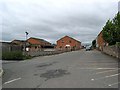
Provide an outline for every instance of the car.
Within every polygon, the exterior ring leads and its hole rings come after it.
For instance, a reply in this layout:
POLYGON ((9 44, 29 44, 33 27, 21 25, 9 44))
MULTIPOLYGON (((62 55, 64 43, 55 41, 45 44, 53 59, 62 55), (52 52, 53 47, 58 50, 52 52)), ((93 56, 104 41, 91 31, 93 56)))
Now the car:
POLYGON ((90 51, 91 50, 91 46, 87 46, 86 49, 86 51, 90 51))

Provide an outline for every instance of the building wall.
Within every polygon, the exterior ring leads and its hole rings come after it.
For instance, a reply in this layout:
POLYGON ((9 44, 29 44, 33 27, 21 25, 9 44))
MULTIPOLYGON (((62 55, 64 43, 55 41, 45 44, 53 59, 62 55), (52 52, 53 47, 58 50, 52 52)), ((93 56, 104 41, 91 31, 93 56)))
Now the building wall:
POLYGON ((7 43, 2 43, 1 41, 2 47, 1 45, 2 52, 7 52, 18 51, 22 51, 23 48, 19 45, 16 45, 12 44, 5 42, 7 43))
POLYGON ((30 43, 29 50, 30 51, 36 52, 37 51, 41 51, 41 48, 42 42, 41 42, 38 40, 31 38, 26 41, 30 43))
POLYGON ((51 46, 51 43, 50 43, 46 41, 41 41, 38 39, 30 38, 26 41, 29 42, 31 44, 29 48, 29 51, 43 51, 45 47, 46 46, 51 46))
POLYGON ((96 43, 97 41, 97 48, 102 51, 105 44, 104 40, 102 36, 102 32, 101 31, 97 38, 96 43))
POLYGON ((14 39, 11 43, 16 44, 21 46, 26 44, 25 43, 25 42, 15 40, 14 39))
POLYGON ((51 43, 47 42, 43 42, 42 45, 45 46, 51 46, 51 43))
POLYGON ((61 50, 76 50, 81 48, 81 43, 76 40, 73 39, 66 36, 66 37, 63 38, 57 41, 57 44, 56 49, 61 50))
POLYGON ((34 45, 36 46, 31 46, 29 47, 29 51, 42 51, 41 45, 34 45))

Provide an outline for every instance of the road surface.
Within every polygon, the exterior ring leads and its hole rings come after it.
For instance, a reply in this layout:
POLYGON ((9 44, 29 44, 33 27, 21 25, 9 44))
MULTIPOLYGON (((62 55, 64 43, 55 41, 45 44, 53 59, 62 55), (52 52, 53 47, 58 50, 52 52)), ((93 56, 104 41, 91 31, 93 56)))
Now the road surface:
POLYGON ((30 60, 17 62, 3 62, 3 67, 5 74, 4 72, 3 81, 3 88, 118 88, 119 81, 118 80, 119 73, 118 72, 118 60, 95 50, 91 51, 80 50, 80 51, 69 52, 57 55, 47 56, 41 57, 37 57, 30 60))

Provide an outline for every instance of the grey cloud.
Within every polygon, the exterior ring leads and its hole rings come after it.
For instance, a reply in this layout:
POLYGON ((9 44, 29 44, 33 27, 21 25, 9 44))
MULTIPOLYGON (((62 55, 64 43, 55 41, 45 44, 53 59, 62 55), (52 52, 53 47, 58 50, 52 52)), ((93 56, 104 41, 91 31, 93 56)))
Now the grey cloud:
POLYGON ((2 32, 2 39, 8 41, 12 40, 13 39, 13 35, 12 34, 8 32, 9 33, 5 32, 2 32), (8 37, 9 37, 9 38, 8 39, 8 37))
POLYGON ((26 1, 22 0, 17 1, 13 0, 9 1, 10 0, 5 0, 1 2, 0 1, 0 5, 3 5, 0 8, 1 13, 3 17, 3 24, 2 22, 3 28, 3 36, 5 37, 1 38, 6 41, 10 41, 13 39, 25 39, 25 31, 28 31, 29 33, 29 37, 36 37, 45 39, 53 43, 54 43, 60 38, 66 35, 70 35, 70 36, 79 40, 83 42, 90 42, 94 39, 95 39, 97 35, 101 30, 107 19, 111 18, 116 14, 117 8, 117 0, 116 1, 100 0, 102 1, 94 0, 90 0, 92 1, 86 0, 88 1, 84 2, 80 0, 58 0, 60 1, 54 0, 24 0, 26 1))

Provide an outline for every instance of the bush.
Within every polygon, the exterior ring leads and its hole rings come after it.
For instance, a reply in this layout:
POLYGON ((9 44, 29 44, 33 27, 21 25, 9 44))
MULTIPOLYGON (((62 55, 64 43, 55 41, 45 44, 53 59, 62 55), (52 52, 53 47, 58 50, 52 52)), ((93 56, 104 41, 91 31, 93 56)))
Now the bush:
POLYGON ((116 45, 119 46, 120 46, 120 42, 116 42, 116 45))
POLYGON ((2 60, 20 60, 29 59, 30 57, 31 56, 27 56, 23 55, 23 53, 19 51, 13 51, 11 52, 2 52, 2 60))

